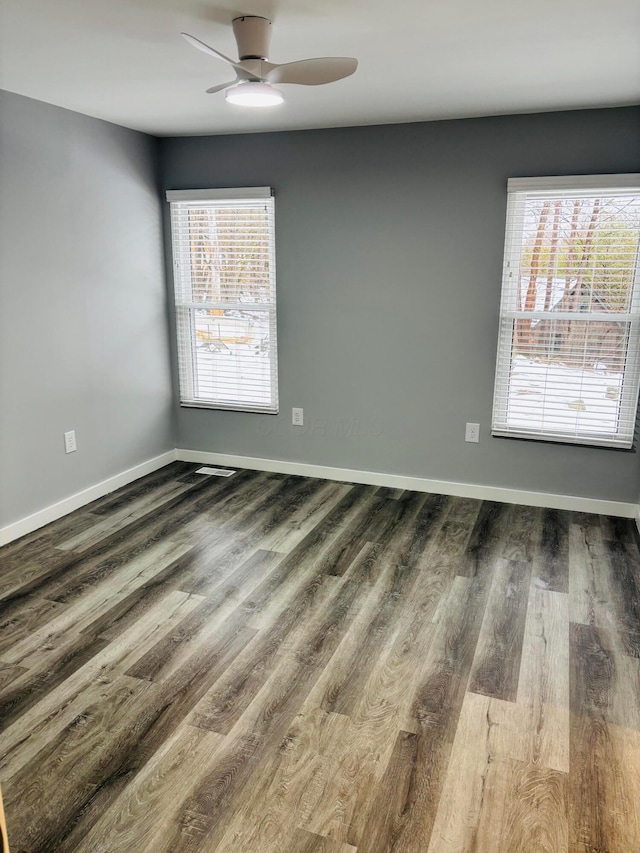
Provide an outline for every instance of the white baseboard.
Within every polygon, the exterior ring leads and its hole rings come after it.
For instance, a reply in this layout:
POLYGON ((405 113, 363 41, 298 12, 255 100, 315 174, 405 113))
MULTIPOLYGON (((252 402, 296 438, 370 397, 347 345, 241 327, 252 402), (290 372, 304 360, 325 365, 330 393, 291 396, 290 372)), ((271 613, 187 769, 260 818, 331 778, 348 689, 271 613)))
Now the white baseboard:
POLYGON ((567 495, 519 490, 506 488, 428 479, 286 461, 182 449, 176 449, 176 456, 179 461, 193 462, 229 466, 357 483, 486 500, 534 506, 594 513, 629 518, 635 518, 640 509, 637 504, 567 495))
POLYGON ((640 508, 637 504, 574 496, 453 482, 303 463, 183 449, 176 449, 157 456, 0 529, 0 546, 19 538, 107 494, 177 460, 190 462, 229 466, 380 486, 502 502, 594 513, 635 519, 640 533, 640 508))
POLYGON ((0 546, 19 538, 65 515, 90 503, 95 500, 156 470, 176 460, 176 453, 174 449, 144 462, 60 501, 0 529, 0 546))

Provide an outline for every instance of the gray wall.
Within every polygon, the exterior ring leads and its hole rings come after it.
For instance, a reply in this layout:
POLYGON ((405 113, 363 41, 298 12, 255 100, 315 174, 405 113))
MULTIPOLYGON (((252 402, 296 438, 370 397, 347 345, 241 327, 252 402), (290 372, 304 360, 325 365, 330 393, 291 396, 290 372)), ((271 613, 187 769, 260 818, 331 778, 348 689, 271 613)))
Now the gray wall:
POLYGON ((175 446, 474 483, 637 501, 640 466, 638 454, 495 439, 489 436, 507 176, 640 171, 640 110, 630 109, 491 118, 451 122, 269 134, 160 140, 163 188, 272 184, 277 190, 277 229, 281 413, 278 417, 184 409, 171 404, 160 216, 155 171, 157 140, 17 95, 0 93, 0 528, 175 446), (481 444, 463 443, 466 420, 481 422, 481 444), (301 430, 289 426, 292 405, 304 406, 307 426, 301 430), (65 456, 62 433, 75 428, 79 451, 65 456))
POLYGON ((0 527, 172 448, 171 388, 162 246, 161 212, 156 189, 157 140, 116 126, 3 91, 0 102, 0 527), (78 452, 64 454, 63 431, 76 429, 78 452))
POLYGON ((636 502, 640 472, 639 454, 493 438, 489 437, 505 217, 507 177, 640 171, 640 110, 629 108, 388 126, 217 137, 161 139, 161 169, 164 188, 272 185, 276 191, 280 416, 182 409, 177 414, 178 447, 323 464, 465 482, 636 502), (481 422, 480 445, 464 443, 465 421, 481 422), (290 426, 292 405, 304 407, 307 426, 302 430, 290 426))

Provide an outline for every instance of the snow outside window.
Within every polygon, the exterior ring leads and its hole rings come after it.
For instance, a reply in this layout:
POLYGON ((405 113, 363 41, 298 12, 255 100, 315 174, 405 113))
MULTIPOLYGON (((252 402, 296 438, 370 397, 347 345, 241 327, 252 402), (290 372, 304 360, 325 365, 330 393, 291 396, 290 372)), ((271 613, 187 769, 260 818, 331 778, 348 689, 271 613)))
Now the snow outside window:
POLYGON ((640 377, 640 284, 639 261, 640 215, 640 175, 609 175, 559 178, 526 178, 509 180, 503 280, 493 414, 493 435, 497 435, 626 448, 632 447, 640 377))
POLYGON ((278 412, 276 324, 274 201, 270 187, 215 190, 167 191, 171 215, 180 399, 182 405, 199 407, 273 413, 278 412))

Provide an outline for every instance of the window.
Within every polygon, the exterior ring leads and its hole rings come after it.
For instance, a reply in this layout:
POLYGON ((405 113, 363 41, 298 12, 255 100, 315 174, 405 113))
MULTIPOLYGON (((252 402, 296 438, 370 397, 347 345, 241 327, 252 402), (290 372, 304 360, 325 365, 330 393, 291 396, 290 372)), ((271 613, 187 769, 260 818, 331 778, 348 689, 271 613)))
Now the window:
POLYGON ((278 412, 276 324, 274 203, 270 187, 216 190, 168 191, 171 212, 180 402, 185 406, 273 413, 278 412))
POLYGON ((503 280, 493 414, 493 435, 628 448, 632 446, 640 377, 640 283, 639 260, 640 216, 640 174, 557 178, 526 178, 509 180, 503 280))

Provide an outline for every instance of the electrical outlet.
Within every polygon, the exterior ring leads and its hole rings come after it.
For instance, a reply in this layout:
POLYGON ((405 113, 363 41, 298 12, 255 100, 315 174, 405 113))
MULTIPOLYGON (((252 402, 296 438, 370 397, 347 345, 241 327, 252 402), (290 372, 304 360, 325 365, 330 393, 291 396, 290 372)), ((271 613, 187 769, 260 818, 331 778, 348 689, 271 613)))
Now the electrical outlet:
POLYGON ((292 424, 296 426, 303 426, 304 421, 303 414, 303 408, 298 408, 294 407, 292 410, 292 424))
POLYGON ((75 431, 76 430, 72 430, 64 433, 65 453, 71 453, 77 450, 75 431))
POLYGON ((465 433, 465 442, 478 443, 479 441, 479 433, 480 425, 477 423, 467 423, 465 433))

